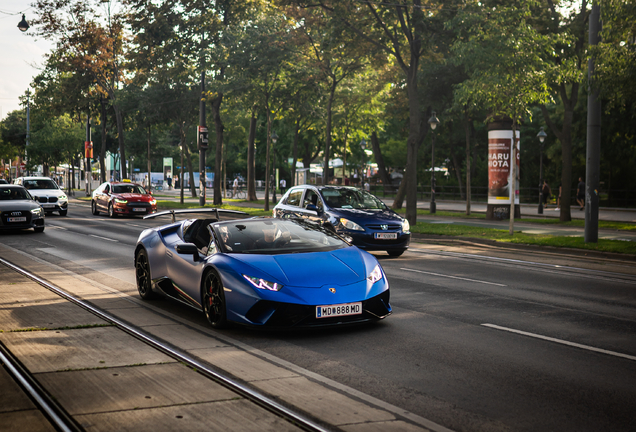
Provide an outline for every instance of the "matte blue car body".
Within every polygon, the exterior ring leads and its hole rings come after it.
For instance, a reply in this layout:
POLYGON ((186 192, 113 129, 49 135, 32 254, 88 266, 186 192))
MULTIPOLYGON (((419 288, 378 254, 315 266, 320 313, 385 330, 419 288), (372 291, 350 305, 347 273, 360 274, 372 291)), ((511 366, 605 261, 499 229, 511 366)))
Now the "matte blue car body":
POLYGON ((214 270, 220 275, 224 289, 227 320, 235 323, 256 326, 268 326, 270 318, 280 309, 280 304, 298 307, 311 307, 344 303, 363 302, 371 299, 382 304, 382 313, 370 319, 368 314, 358 319, 354 318, 307 320, 298 326, 316 326, 363 322, 383 318, 392 313, 389 301, 389 283, 376 258, 354 246, 323 252, 315 252, 280 254, 247 254, 218 252, 207 256, 198 256, 176 253, 176 246, 183 243, 183 225, 186 220, 156 228, 144 230, 139 237, 135 254, 143 247, 148 256, 153 289, 202 311, 202 280, 207 271, 214 270), (244 274, 284 285, 280 291, 258 289, 245 279, 244 274), (383 277, 374 284, 367 278, 375 266, 379 266, 383 277), (374 298, 382 296, 380 300, 374 298))

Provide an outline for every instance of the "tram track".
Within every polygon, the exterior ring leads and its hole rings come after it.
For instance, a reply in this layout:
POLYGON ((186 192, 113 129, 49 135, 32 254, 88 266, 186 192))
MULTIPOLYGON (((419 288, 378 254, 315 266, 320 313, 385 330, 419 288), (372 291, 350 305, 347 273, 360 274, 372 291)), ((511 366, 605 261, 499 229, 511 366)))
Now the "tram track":
MULTIPOLYGON (((241 397, 266 410, 301 430, 312 432, 326 432, 334 429, 310 418, 260 393, 238 381, 214 370, 204 363, 168 345, 124 321, 74 296, 62 289, 32 273, 0 257, 0 263, 49 290, 67 301, 72 303, 91 313, 145 344, 192 369, 204 377, 228 389, 241 397)), ((19 383, 32 400, 58 430, 67 431, 75 431, 84 430, 79 423, 74 420, 47 392, 36 379, 4 345, 0 343, 0 359, 5 365, 15 381, 19 383)))

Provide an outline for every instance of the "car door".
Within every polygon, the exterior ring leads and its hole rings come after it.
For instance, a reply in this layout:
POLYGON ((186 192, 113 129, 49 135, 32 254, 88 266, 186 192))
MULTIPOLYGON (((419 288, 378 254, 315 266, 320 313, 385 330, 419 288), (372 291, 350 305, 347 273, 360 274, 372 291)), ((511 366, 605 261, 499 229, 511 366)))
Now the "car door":
POLYGON ((300 187, 296 187, 291 189, 284 202, 278 203, 276 211, 276 217, 284 218, 297 217, 303 217, 303 212, 301 208, 302 199, 304 188, 300 187))
POLYGON ((325 207, 320 195, 318 191, 312 188, 307 188, 303 197, 302 204, 302 217, 310 221, 318 223, 323 224, 326 219, 326 216, 324 211, 325 207), (315 206, 317 210, 311 210, 307 208, 309 206, 315 206))
POLYGON ((96 196, 96 203, 99 209, 105 211, 109 210, 108 209, 108 201, 110 190, 110 184, 106 183, 96 196))
POLYGON ((200 307, 200 282, 203 269, 205 265, 211 240, 211 235, 206 223, 202 220, 195 220, 184 232, 183 239, 170 245, 167 245, 166 254, 166 261, 168 269, 168 274, 180 299, 195 306, 200 307), (197 254, 177 252, 178 246, 186 243, 195 244, 199 250, 197 254))

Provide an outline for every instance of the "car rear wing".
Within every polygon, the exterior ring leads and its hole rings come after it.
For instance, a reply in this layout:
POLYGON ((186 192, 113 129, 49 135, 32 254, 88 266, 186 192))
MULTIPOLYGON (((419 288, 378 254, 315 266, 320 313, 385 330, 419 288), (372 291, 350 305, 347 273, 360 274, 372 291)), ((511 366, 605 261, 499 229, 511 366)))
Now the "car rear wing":
POLYGON ((250 214, 242 211, 213 208, 194 208, 192 209, 173 209, 159 212, 147 215, 142 218, 144 219, 148 219, 167 215, 171 215, 172 221, 174 224, 175 220, 175 214, 190 213, 203 213, 212 212, 216 214, 216 219, 220 221, 220 214, 223 213, 227 214, 244 215, 248 216, 250 214))

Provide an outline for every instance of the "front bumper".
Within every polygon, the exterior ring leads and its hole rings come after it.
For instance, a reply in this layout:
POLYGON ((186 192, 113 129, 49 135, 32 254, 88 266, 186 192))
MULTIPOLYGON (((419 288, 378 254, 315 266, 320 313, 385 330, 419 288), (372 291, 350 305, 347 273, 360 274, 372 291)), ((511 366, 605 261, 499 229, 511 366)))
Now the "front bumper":
POLYGON ((395 251, 408 249, 410 243, 411 235, 410 233, 406 234, 403 232, 397 232, 397 239, 377 239, 374 237, 376 232, 381 233, 386 233, 391 231, 361 231, 343 230, 338 232, 339 234, 348 236, 352 238, 353 244, 361 249, 369 251, 395 251))
POLYGON ((20 230, 41 227, 45 225, 44 217, 37 216, 32 214, 30 210, 22 211, 22 215, 26 217, 26 221, 22 222, 8 222, 9 212, 3 212, 0 218, 0 230, 20 230))
POLYGON ((362 314, 323 318, 316 318, 316 306, 278 302, 263 300, 259 301, 252 306, 246 315, 246 319, 253 325, 257 325, 269 328, 292 328, 325 327, 340 325, 355 324, 381 320, 393 312, 389 302, 390 294, 388 289, 374 297, 362 301, 362 314))
POLYGON ((145 215, 155 213, 157 210, 156 205, 151 205, 148 203, 128 203, 124 204, 115 202, 113 205, 113 209, 116 214, 127 215, 145 215))

